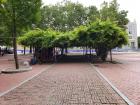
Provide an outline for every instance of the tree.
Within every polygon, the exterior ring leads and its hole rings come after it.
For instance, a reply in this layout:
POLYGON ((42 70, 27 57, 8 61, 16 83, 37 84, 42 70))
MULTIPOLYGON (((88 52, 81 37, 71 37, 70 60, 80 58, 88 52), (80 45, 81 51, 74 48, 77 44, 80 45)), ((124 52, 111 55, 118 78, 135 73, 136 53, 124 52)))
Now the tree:
MULTIPOLYGON (((97 56, 101 57, 103 61, 104 60, 105 60, 107 56, 108 52, 108 51, 112 51, 110 50, 117 47, 121 47, 122 45, 126 45, 128 42, 128 37, 127 33, 123 28, 119 27, 116 23, 109 20, 103 21, 99 20, 95 22, 90 25, 89 24, 88 31, 91 39, 93 39, 94 47, 96 50, 97 56)), ((111 56, 111 60, 112 62, 112 58, 111 56)))
POLYGON ((26 33, 22 36, 18 38, 18 43, 25 46, 33 46, 34 50, 35 48, 34 55, 34 56, 38 62, 42 62, 43 60, 43 63, 46 59, 46 58, 43 58, 47 55, 47 60, 50 60, 53 56, 53 49, 55 46, 55 44, 56 32, 50 29, 43 31, 45 30, 37 29, 33 29, 35 30, 31 30, 26 33), (45 55, 44 53, 45 51, 45 55))
POLYGON ((99 10, 98 10, 96 6, 89 6, 89 8, 88 6, 86 10, 87 14, 87 23, 90 23, 96 21, 100 16, 99 10))
POLYGON ((80 26, 76 28, 72 31, 63 33, 64 32, 58 32, 49 29, 44 31, 39 29, 29 31, 23 36, 19 39, 20 44, 27 46, 34 46, 35 48, 35 53, 39 52, 37 51, 41 51, 41 52, 46 49, 46 53, 48 53, 48 58, 53 57, 55 49, 55 47, 58 47, 62 49, 61 53, 63 56, 64 48, 68 49, 66 48, 69 47, 75 47, 73 46, 80 47, 85 47, 87 52, 87 48, 95 48, 96 50, 97 56, 101 58, 102 60, 106 60, 109 50, 110 52, 113 48, 120 47, 128 43, 128 39, 126 31, 122 28, 117 25, 116 23, 109 20, 104 21, 98 20, 92 23, 87 26, 80 26))
POLYGON ((1 0, 0 3, 0 45, 10 45, 11 43, 11 42, 8 37, 8 33, 7 35, 8 31, 8 29, 7 31, 5 20, 6 20, 5 13, 4 2, 5 4, 6 0, 1 0))
POLYGON ((62 31, 64 32, 69 31, 73 29, 78 26, 85 24, 86 24, 87 20, 87 16, 86 9, 82 4, 78 3, 73 3, 69 1, 65 1, 61 3, 57 3, 56 5, 48 5, 44 6, 41 10, 41 22, 39 26, 41 27, 39 28, 45 29, 49 28, 49 27, 55 30, 62 31))
MULTIPOLYGON (((110 53, 112 49, 116 47, 120 47, 123 45, 127 44, 128 40, 127 39, 127 34, 124 26, 127 24, 128 20, 126 17, 127 15, 127 11, 121 10, 123 11, 119 11, 119 6, 116 0, 114 0, 110 3, 104 2, 100 11, 94 6, 86 7, 78 3, 73 3, 69 1, 66 0, 65 2, 59 3, 55 5, 47 6, 42 7, 41 12, 41 20, 40 24, 38 24, 39 27, 43 29, 41 35, 39 30, 32 30, 24 35, 26 36, 20 39, 23 39, 21 44, 27 44, 27 46, 38 46, 36 47, 42 50, 46 48, 48 52, 51 52, 56 48, 54 47, 58 47, 62 49, 62 56, 63 54, 64 48, 77 46, 75 47, 81 47, 86 48, 86 52, 88 47, 89 48, 95 48, 97 52, 97 56, 99 56, 102 60, 106 60, 107 55, 110 50, 110 53), (54 30, 48 30, 48 28, 52 28, 54 30), (33 39, 32 43, 29 42, 33 39), (58 31, 60 32, 55 32, 58 31)), ((52 57, 51 53, 49 54, 51 55, 47 54, 52 57)), ((112 61, 112 56, 111 59, 112 61)))
POLYGON ((140 37, 138 37, 138 48, 140 48, 140 37))
POLYGON ((100 15, 100 19, 106 21, 104 20, 110 19, 112 21, 116 22, 120 27, 125 28, 125 24, 126 26, 129 21, 127 17, 127 15, 128 11, 122 10, 120 12, 119 7, 119 3, 118 5, 117 0, 113 0, 109 3, 107 2, 103 2, 102 6, 101 4, 100 15))
POLYGON ((3 6, 5 11, 4 15, 6 19, 5 21, 7 30, 12 34, 13 44, 14 50, 14 54, 16 69, 20 68, 19 67, 17 53, 17 36, 19 36, 22 32, 23 30, 27 30, 29 28, 39 20, 40 13, 41 1, 42 0, 23 0, 25 1, 21 0, 7 0, 4 4, 3 6))
POLYGON ((64 55, 64 50, 65 48, 65 53, 67 53, 67 49, 70 44, 70 36, 68 32, 62 33, 63 32, 59 33, 60 34, 56 36, 55 43, 55 47, 57 47, 61 48, 61 55, 64 55))
MULTIPOLYGON (((127 15, 128 11, 122 10, 120 12, 119 7, 119 3, 118 5, 117 0, 112 0, 110 3, 106 2, 103 3, 101 7, 102 7, 100 10, 100 19, 104 21, 108 20, 108 19, 114 22, 120 27, 122 27, 125 31, 126 27, 125 27, 129 21, 127 17, 127 15)), ((111 49, 110 51, 110 55, 111 59, 112 59, 111 49)))
POLYGON ((80 26, 76 28, 75 28, 73 32, 75 36, 73 42, 75 42, 76 46, 81 47, 83 47, 83 55, 84 53, 84 48, 86 52, 85 54, 87 54, 88 47, 89 48, 91 48, 92 44, 92 42, 90 38, 87 30, 87 26, 80 26))

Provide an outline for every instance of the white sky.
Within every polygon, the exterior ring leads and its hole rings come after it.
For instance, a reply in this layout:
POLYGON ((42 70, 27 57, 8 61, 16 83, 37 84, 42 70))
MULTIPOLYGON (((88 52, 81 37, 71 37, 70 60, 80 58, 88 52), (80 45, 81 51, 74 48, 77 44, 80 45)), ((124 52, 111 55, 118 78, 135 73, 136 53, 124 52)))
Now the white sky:
MULTIPOLYGON (((140 11, 140 1, 138 0, 118 0, 119 5, 120 3, 120 8, 126 10, 128 10, 129 14, 128 12, 128 17, 130 21, 134 21, 134 18, 136 20, 137 24, 138 36, 140 36, 140 13, 137 11, 140 11)), ((70 0, 73 2, 77 2, 77 1, 85 5, 85 6, 94 5, 98 7, 100 7, 100 4, 104 2, 102 1, 107 1, 108 2, 113 0, 70 0)), ((64 0, 42 0, 44 4, 55 4, 55 3, 63 1, 64 0)))

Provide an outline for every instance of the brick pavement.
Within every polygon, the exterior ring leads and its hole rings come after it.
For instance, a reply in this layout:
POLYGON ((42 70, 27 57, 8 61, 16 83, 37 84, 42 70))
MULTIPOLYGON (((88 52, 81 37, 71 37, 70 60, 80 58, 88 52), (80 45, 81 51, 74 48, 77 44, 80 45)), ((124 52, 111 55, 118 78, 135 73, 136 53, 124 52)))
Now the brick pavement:
POLYGON ((32 70, 30 71, 18 73, 8 74, 0 74, 0 95, 7 91, 8 90, 15 87, 16 86, 27 79, 30 78, 35 75, 45 70, 43 69, 49 67, 49 65, 34 65, 33 67, 32 65, 32 70))
POLYGON ((106 64, 106 63, 101 64, 97 64, 99 69, 102 73, 104 75, 117 87, 120 91, 124 94, 136 105, 140 105, 140 53, 125 53, 123 54, 117 54, 113 55, 113 59, 119 62, 121 62, 122 63, 114 64, 108 64, 110 63, 106 64))
MULTIPOLYGON (((10 68, 13 67, 11 68, 15 67, 14 58, 14 56, 12 55, 3 55, 5 56, 0 56, 0 73, 2 69, 10 68)), ((29 61, 31 59, 31 55, 18 55, 19 62, 22 61, 29 61)))
POLYGON ((98 73, 94 70, 90 64, 84 63, 74 63, 76 64, 69 63, 65 63, 63 64, 56 64, 51 68, 33 79, 25 83, 19 87, 13 90, 7 94, 1 97, 0 98, 0 105, 127 105, 123 99, 115 92, 107 82, 100 77, 98 73))
MULTIPOLYGON (((50 66, 48 65, 50 64, 43 64, 41 65, 34 65, 32 66, 32 70, 27 72, 16 73, 10 74, 0 74, 0 95, 7 91, 8 90, 15 87, 16 86, 27 79, 30 78, 35 75, 45 70, 43 69, 50 66)), ((14 67, 12 68, 16 67, 14 65, 13 55, 3 55, 5 56, 0 56, 0 73, 2 69, 7 69, 5 68, 14 67)), ((32 55, 19 55, 19 61, 30 60, 31 56, 32 55)))

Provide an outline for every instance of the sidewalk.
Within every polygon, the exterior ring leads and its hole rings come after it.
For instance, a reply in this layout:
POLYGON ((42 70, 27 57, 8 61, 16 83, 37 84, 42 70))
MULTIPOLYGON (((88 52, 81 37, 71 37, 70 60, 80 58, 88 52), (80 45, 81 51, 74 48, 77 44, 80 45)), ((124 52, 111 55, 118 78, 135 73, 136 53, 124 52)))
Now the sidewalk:
POLYGON ((121 63, 114 64, 108 63, 96 64, 101 73, 109 79, 112 83, 113 84, 124 94, 136 105, 140 105, 140 53, 130 53, 128 54, 114 54, 113 56, 113 60, 120 62, 121 63))
MULTIPOLYGON (((0 95, 9 90, 12 88, 13 88, 22 82, 43 71, 45 67, 46 68, 50 66, 46 64, 44 65, 34 65, 32 66, 32 70, 27 72, 16 73, 10 74, 0 74, 0 95)), ((14 65, 13 55, 5 55, 2 57, 0 57, 0 73, 2 69, 7 69, 5 68, 13 67, 14 69, 15 63, 14 65)), ((28 60, 26 61, 30 60, 30 56, 26 55, 19 55, 20 62, 21 61, 28 60)))
POLYGON ((0 98, 0 105, 127 105, 125 102, 111 87, 92 67, 90 64, 86 63, 64 63, 62 64, 56 64, 51 68, 45 71, 33 79, 25 83, 19 87, 15 89, 1 97, 0 98))
POLYGON ((12 88, 13 88, 22 82, 41 72, 45 69, 43 68, 46 68, 50 65, 36 65, 34 66, 33 66, 31 71, 18 73, 8 74, 0 74, 0 95, 12 88))

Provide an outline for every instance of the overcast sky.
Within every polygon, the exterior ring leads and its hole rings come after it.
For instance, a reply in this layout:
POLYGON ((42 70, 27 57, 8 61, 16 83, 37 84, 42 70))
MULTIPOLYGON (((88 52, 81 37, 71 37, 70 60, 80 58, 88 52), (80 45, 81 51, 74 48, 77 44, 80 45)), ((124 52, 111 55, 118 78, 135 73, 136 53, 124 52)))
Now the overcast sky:
MULTIPOLYGON (((140 13, 137 11, 140 11, 140 1, 138 0, 118 0, 119 5, 120 3, 120 8, 126 10, 128 10, 129 14, 128 12, 128 19, 129 17, 130 21, 134 21, 134 18, 136 20, 137 24, 138 28, 137 26, 138 32, 138 36, 140 36, 140 13)), ((85 6, 94 5, 98 7, 99 8, 101 3, 103 3, 103 1, 113 1, 111 0, 70 0, 73 2, 77 2, 77 1, 85 5, 85 6)), ((44 4, 55 4, 55 3, 63 1, 64 0, 42 0, 44 4)))

